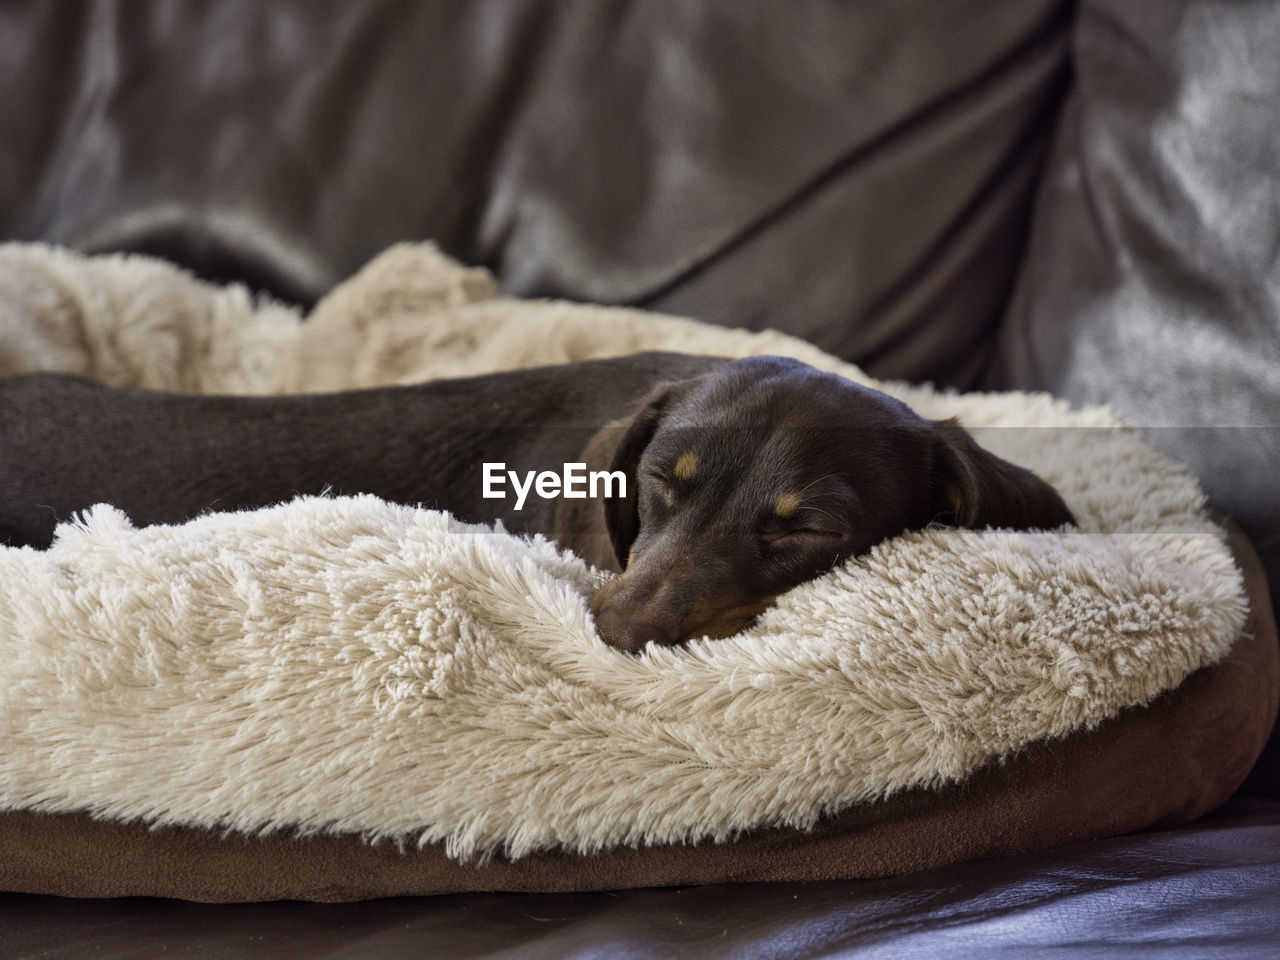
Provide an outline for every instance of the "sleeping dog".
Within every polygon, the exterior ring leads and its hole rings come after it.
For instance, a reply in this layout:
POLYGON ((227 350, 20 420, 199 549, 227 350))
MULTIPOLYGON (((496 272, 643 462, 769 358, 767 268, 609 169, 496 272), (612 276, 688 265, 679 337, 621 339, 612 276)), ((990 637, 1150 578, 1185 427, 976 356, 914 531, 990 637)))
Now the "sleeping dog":
POLYGON ((56 523, 99 501, 119 506, 138 525, 181 522, 206 511, 247 509, 277 503, 301 494, 371 493, 388 500, 445 509, 466 522, 500 521, 513 533, 544 533, 594 564, 620 573, 595 595, 591 605, 602 640, 625 651, 734 634, 745 627, 781 593, 901 532, 940 522, 968 527, 1053 528, 1073 521, 1059 494, 1036 476, 985 451, 953 421, 928 421, 888 396, 797 361, 767 356, 737 360, 646 352, 625 357, 340 394, 269 397, 194 396, 107 387, 62 374, 33 374, 0 382, 0 543, 45 547, 56 523), (606 497, 495 496, 496 477, 527 478, 571 464, 624 479, 606 497))

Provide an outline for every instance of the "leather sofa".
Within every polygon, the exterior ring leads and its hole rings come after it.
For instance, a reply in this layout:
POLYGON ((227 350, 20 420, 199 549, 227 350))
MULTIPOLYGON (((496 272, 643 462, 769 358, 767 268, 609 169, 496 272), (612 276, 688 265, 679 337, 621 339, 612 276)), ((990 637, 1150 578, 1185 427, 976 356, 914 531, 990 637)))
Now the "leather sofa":
MULTIPOLYGON (((730 325, 790 331, 879 375, 974 389, 1046 389, 1075 402, 1111 402, 1197 474, 1215 506, 1238 522, 1259 550, 1273 596, 1280 596, 1280 166, 1280 7, 1265 0, 976 0, 840 5, 800 2, 454 0, 450 2, 251 0, 53 0, 0 6, 0 239, 56 242, 89 252, 130 250, 162 255, 212 280, 234 280, 305 306, 393 241, 431 238, 459 259, 491 268, 505 293, 645 307, 730 325)), ((1275 736, 1243 788, 1216 813, 1184 826, 875 881, 736 885, 556 895, 479 894, 334 905, 287 903, 227 905, 0 895, 0 953, 7 957, 244 956, 883 956, 1275 957, 1280 941, 1280 740, 1275 736)))

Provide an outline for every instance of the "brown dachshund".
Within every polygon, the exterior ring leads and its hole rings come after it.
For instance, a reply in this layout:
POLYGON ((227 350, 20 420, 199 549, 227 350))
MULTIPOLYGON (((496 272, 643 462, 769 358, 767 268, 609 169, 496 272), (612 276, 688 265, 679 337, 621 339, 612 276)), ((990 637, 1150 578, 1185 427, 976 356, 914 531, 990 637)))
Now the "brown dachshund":
POLYGON ((702 636, 725 637, 742 630, 780 594, 888 538, 938 521, 966 527, 1054 528, 1074 521, 1057 491, 1033 474, 983 450, 954 420, 927 421, 887 395, 790 359, 765 356, 735 361, 699 377, 659 386, 635 414, 596 436, 587 458, 638 478, 630 497, 604 502, 602 512, 622 575, 602 587, 591 604, 600 635, 613 646, 635 652, 650 642, 667 645, 702 636))
POLYGON ((649 352, 611 359, 341 394, 264 397, 193 396, 106 387, 66 375, 36 374, 0 381, 0 543, 47 547, 56 523, 99 501, 117 505, 138 525, 184 521, 203 512, 261 507, 304 494, 371 493, 392 501, 442 508, 473 523, 500 520, 514 533, 545 533, 597 565, 621 572, 592 601, 601 637, 627 651, 704 636, 723 637, 742 629, 780 593, 891 536, 938 521, 978 527, 1054 528, 1073 519, 1057 493, 1033 475, 986 452, 952 421, 929 422, 885 395, 778 356, 735 360, 649 352), (568 465, 623 482, 573 490, 568 465))

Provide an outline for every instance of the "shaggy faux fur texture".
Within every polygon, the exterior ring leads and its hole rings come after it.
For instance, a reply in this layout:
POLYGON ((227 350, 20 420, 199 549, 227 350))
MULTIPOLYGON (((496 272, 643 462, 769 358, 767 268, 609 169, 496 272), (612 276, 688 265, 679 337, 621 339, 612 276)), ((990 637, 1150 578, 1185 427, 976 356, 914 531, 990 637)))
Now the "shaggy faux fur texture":
MULTIPOLYGON (((750 630, 734 638, 632 657, 605 647, 592 633, 585 596, 599 575, 549 546, 368 498, 315 500, 138 531, 106 506, 62 529, 51 551, 0 550, 0 809, 87 810, 103 817, 242 830, 346 831, 402 841, 443 841, 453 857, 727 838, 755 826, 812 824, 821 814, 917 785, 959 778, 992 757, 1085 727, 1156 695, 1227 652, 1244 619, 1240 577, 1193 481, 1104 408, 1074 412, 1042 395, 950 395, 900 384, 878 384, 930 417, 958 415, 992 450, 1042 473, 1080 518, 1080 533, 931 530, 901 537, 787 595, 750 630)), ((199 391, 281 392, 368 385, 660 348, 719 354, 786 353, 869 383, 861 372, 794 340, 619 310, 499 299, 486 273, 461 268, 428 246, 393 248, 320 304, 309 319, 141 258, 84 258, 39 246, 0 247, 0 372, 65 368, 107 381, 199 391)))

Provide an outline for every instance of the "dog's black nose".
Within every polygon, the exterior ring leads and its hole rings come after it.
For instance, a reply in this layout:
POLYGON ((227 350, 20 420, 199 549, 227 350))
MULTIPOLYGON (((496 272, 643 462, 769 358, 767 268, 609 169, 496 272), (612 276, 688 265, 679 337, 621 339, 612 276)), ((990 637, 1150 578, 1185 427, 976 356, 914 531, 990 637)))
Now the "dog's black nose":
POLYGON ((611 607, 607 607, 599 612, 596 617, 596 628, 606 644, 621 650, 634 653, 641 651, 650 641, 662 645, 674 645, 678 639, 673 632, 653 622, 620 611, 611 607))

